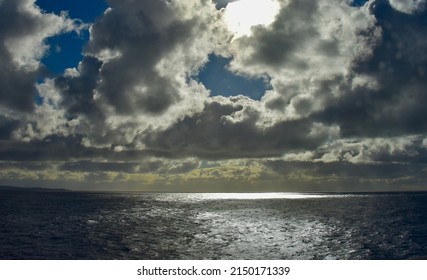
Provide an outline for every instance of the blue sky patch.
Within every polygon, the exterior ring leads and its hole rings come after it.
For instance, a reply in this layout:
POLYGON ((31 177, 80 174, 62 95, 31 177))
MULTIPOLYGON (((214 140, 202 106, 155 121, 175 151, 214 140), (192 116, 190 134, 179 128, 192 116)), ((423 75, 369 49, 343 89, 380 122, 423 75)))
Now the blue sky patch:
POLYGON ((48 68, 49 73, 55 75, 59 75, 63 73, 64 69, 74 67, 76 67, 83 58, 82 50, 84 45, 88 40, 89 36, 89 31, 82 31, 80 35, 76 34, 75 32, 58 35, 47 39, 47 43, 50 47, 48 54, 42 59, 42 63, 48 68))
POLYGON ((36 3, 41 9, 47 12, 52 13, 59 14, 63 11, 68 11, 70 18, 77 18, 85 22, 93 22, 98 16, 102 15, 108 6, 106 1, 100 0, 92 0, 88 1, 78 0, 37 0, 36 3))
MULTIPOLYGON (((42 60, 42 63, 47 67, 49 75, 61 75, 66 68, 76 67, 83 57, 83 49, 89 38, 89 32, 86 30, 79 35, 74 32, 58 35, 47 39, 47 43, 50 47, 49 51, 42 60)), ((59 14, 64 11, 67 11, 70 17, 74 19, 79 19, 86 23, 90 23, 94 22, 96 18, 103 14, 103 13, 108 6, 106 2, 102 0, 96 0, 86 1, 78 0, 68 1, 46 0, 37 0, 36 3, 44 12, 59 14)))
POLYGON ((356 6, 357 7, 362 6, 367 2, 369 1, 367 0, 355 0, 352 2, 352 6, 356 6))
POLYGON ((205 87, 211 90, 211 95, 214 96, 220 95, 225 96, 232 96, 241 94, 256 100, 260 100, 266 90, 270 89, 271 87, 266 79, 258 78, 252 79, 242 76, 234 74, 226 68, 232 59, 233 58, 227 58, 211 54, 209 57, 209 61, 199 73, 197 79, 205 85, 205 87))

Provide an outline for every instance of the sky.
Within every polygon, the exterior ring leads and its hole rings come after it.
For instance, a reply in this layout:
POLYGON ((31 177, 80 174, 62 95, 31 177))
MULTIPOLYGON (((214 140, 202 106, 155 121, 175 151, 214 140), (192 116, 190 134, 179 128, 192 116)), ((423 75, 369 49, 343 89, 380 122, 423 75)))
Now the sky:
POLYGON ((263 192, 280 191, 427 191, 427 78, 427 0, 234 0, 108 0, 104 1, 0 0, 0 185, 52 187, 92 191, 263 192))

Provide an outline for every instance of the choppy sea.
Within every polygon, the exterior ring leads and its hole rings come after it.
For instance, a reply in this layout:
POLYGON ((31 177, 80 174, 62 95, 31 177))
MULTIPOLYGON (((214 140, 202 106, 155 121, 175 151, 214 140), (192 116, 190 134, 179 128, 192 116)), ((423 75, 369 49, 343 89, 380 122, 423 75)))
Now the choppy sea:
POLYGON ((414 259, 427 257, 427 193, 338 194, 259 193, 243 194, 192 194, 33 192, 0 191, 0 259, 225 259, 414 259))

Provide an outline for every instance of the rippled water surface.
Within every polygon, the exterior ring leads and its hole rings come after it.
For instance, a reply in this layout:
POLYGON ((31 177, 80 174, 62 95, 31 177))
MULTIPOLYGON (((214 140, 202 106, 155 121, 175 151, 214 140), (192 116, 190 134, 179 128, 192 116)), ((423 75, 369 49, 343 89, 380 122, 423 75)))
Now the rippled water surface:
POLYGON ((24 192, 2 191, 0 195, 0 259, 7 259, 403 259, 423 257, 427 255, 427 193, 357 194, 350 195, 269 193, 265 194, 152 194, 130 193, 84 193, 24 192))

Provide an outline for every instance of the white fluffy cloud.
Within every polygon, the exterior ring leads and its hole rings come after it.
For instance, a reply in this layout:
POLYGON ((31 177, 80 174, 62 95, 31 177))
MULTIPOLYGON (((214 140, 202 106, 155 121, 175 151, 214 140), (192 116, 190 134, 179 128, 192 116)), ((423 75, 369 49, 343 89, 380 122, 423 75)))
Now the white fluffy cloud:
POLYGON ((45 54, 49 47, 45 42, 45 39, 64 32, 78 31, 85 26, 69 18, 65 12, 59 15, 43 13, 38 6, 36 6, 34 0, 24 0, 8 1, 4 0, 1 4, 3 20, 9 24, 8 26, 3 26, 2 31, 9 29, 9 33, 3 35, 4 46, 16 68, 30 72, 35 71, 40 67, 40 60, 45 54), (19 25, 15 21, 21 21, 19 25), (26 23, 24 27, 22 23, 26 23))
POLYGON ((270 76, 273 89, 266 93, 262 101, 267 110, 275 110, 282 120, 306 117, 314 112, 323 110, 328 103, 343 94, 342 86, 350 84, 355 80, 360 81, 366 78, 356 74, 353 70, 355 62, 365 60, 372 56, 374 48, 381 38, 381 30, 376 25, 376 19, 369 11, 367 7, 355 8, 342 1, 283 1, 275 22, 268 26, 258 26, 253 29, 253 36, 238 38, 233 43, 235 56, 230 68, 234 71, 253 76, 270 76))
POLYGON ((298 153, 290 153, 285 155, 282 159, 288 162, 320 162, 325 163, 340 162, 344 162, 356 164, 373 164, 396 163, 403 164, 409 162, 418 162, 427 160, 427 150, 423 144, 423 136, 410 136, 386 138, 373 138, 351 139, 341 139, 329 142, 322 145, 315 150, 298 153))

